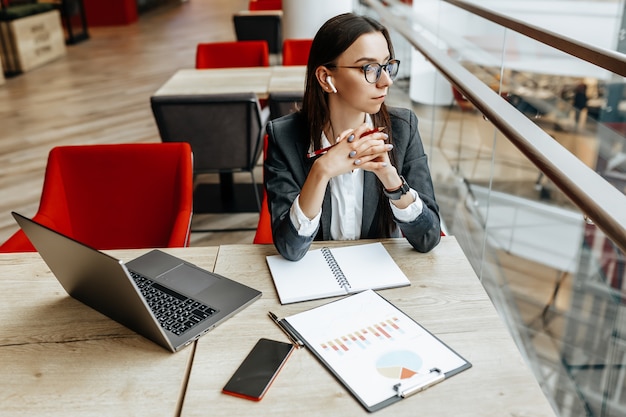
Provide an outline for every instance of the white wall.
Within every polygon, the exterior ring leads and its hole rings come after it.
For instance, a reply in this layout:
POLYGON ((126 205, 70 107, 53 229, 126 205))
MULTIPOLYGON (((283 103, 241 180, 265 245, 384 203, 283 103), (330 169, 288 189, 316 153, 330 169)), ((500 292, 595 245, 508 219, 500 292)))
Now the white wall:
POLYGON ((343 13, 353 11, 353 0, 283 0, 283 10, 282 27, 283 39, 313 38, 318 29, 325 21, 334 16, 343 13))

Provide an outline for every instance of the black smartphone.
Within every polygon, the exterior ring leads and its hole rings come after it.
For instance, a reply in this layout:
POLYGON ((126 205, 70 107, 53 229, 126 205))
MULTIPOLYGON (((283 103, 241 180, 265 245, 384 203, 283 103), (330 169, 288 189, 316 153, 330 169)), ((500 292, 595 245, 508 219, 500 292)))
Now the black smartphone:
POLYGON ((223 389, 224 393, 256 401, 260 401, 294 349, 294 345, 289 343, 262 338, 261 337, 234 373, 223 389))

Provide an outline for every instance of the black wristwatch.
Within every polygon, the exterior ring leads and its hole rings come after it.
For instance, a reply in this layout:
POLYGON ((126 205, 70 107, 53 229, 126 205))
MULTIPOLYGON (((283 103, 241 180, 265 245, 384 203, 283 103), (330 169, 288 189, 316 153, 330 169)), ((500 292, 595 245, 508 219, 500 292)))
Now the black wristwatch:
POLYGON ((387 197, 391 200, 397 200, 401 199, 404 194, 408 193, 408 192, 410 188, 403 176, 399 176, 402 182, 401 186, 396 189, 389 191, 385 189, 383 189, 383 191, 386 197, 387 197))

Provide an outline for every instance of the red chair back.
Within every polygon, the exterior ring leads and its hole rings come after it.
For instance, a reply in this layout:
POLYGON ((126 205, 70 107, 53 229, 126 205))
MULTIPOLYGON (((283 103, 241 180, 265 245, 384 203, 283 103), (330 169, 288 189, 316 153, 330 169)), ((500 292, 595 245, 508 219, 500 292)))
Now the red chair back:
MULTIPOLYGON (((52 149, 49 155, 39 209, 33 219, 96 249, 150 248, 155 247, 183 247, 188 245, 192 210, 193 176, 191 147, 187 142, 176 143, 120 144, 74 146, 62 146, 52 149)), ((0 252, 36 251, 20 229, 0 247, 0 252)))
POLYGON ((244 67, 269 66, 269 48, 266 41, 258 40, 252 41, 239 41, 204 43, 197 44, 196 59, 196 69, 244 67))
POLYGON ((455 101, 462 111, 470 111, 474 109, 474 107, 472 103, 457 89, 453 86, 452 88, 453 96, 455 101))
POLYGON ((249 11, 270 10, 282 10, 282 0, 249 0, 249 11))
MULTIPOLYGON (((271 227, 271 217, 269 212, 266 192, 264 187, 263 192, 263 198, 257 228, 253 242, 255 244, 273 244, 273 239, 271 227)), ((268 138, 267 133, 264 137, 263 152, 264 160, 267 154, 268 138)))
POLYGON ((283 65, 288 66, 303 65, 307 65, 310 50, 313 39, 285 39, 283 43, 283 65))

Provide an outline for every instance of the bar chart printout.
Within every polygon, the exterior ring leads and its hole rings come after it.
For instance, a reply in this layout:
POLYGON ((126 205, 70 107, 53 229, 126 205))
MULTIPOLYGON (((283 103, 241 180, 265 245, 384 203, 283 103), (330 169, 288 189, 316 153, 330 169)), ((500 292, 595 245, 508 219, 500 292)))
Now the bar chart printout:
POLYGON ((332 351, 340 355, 353 349, 366 349, 375 343, 387 340, 393 341, 395 336, 405 333, 399 325, 399 318, 394 316, 384 321, 375 322, 364 327, 339 336, 323 343, 320 346, 323 350, 332 351))
POLYGON ((368 290, 286 318, 289 324, 297 330, 305 343, 368 409, 397 396, 396 385, 400 383, 409 385, 424 379, 434 367, 448 376, 470 367, 469 363, 441 341, 400 310, 372 290, 368 290))

